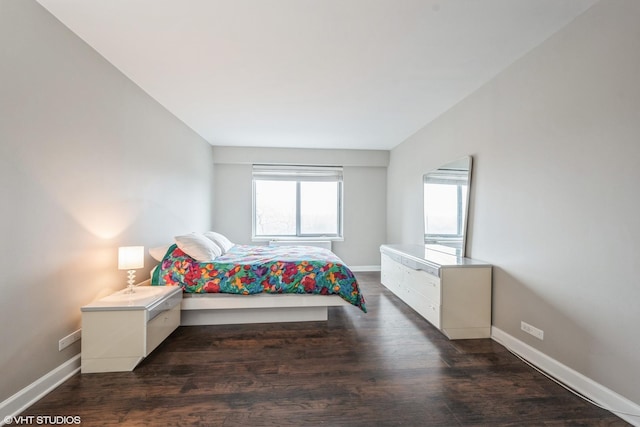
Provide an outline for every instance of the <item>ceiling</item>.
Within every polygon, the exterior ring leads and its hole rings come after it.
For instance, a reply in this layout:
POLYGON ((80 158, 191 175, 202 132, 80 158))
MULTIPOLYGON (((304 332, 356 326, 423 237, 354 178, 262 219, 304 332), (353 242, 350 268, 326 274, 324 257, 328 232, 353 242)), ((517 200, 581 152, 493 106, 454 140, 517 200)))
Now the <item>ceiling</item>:
POLYGON ((575 18, 598 0, 185 0, 36 0, 159 103, 213 145, 319 148, 391 149, 490 80, 509 65, 575 18))

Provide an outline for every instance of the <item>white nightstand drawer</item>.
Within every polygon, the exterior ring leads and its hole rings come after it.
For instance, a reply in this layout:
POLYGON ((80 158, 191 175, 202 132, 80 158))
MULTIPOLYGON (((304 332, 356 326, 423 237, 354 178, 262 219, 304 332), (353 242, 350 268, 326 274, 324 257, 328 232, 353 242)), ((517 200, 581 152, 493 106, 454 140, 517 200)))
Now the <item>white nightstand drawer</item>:
POLYGON ((180 322, 180 305, 179 303, 169 310, 165 310, 157 315, 147 323, 147 331, 145 356, 149 355, 153 350, 179 326, 180 322))
POLYGON ((149 307, 147 311, 148 313, 148 320, 150 321, 163 312, 171 309, 181 304, 182 297, 182 293, 175 293, 166 298, 165 298, 149 307))

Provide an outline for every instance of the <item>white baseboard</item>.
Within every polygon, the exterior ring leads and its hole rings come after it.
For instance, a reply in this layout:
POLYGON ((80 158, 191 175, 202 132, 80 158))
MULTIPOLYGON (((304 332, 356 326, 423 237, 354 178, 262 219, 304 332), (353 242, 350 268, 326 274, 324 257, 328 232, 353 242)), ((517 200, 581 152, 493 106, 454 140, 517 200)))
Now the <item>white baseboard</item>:
POLYGON ((66 380, 80 371, 81 361, 81 356, 78 354, 64 363, 16 393, 4 401, 0 403, 0 426, 5 425, 5 419, 10 419, 10 417, 16 416, 35 403, 66 380))
POLYGON ((381 266, 379 265, 366 265, 362 266, 349 266, 349 269, 353 272, 376 272, 381 271, 381 266))
POLYGON ((514 337, 496 327, 492 327, 491 338, 556 379, 602 406, 610 409, 612 413, 635 426, 640 426, 640 405, 633 402, 602 385, 574 370, 514 337))

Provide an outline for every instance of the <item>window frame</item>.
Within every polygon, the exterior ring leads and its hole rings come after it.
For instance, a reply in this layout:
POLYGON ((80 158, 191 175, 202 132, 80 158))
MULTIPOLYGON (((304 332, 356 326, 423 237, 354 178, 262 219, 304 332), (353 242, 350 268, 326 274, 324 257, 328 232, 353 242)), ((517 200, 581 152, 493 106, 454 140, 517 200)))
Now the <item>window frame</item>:
POLYGON ((252 170, 252 241, 284 240, 343 240, 343 199, 344 195, 343 186, 343 168, 339 166, 328 166, 274 165, 254 164, 252 170), (295 216, 296 226, 295 234, 280 235, 276 234, 262 235, 257 235, 256 186, 256 181, 281 181, 296 182, 295 200, 296 212, 295 216), (336 233, 302 233, 301 228, 301 197, 302 193, 301 182, 335 182, 337 186, 337 216, 336 233))

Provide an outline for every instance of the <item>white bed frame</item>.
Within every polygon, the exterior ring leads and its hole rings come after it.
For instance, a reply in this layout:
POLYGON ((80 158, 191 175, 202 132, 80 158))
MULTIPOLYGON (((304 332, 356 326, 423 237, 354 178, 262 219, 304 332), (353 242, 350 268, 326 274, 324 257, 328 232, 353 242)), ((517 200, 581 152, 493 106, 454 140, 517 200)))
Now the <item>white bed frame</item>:
MULTIPOLYGON (((328 307, 335 306, 347 306, 351 305, 337 295, 283 294, 270 294, 240 295, 213 293, 198 294, 184 293, 181 305, 181 326, 264 323, 315 321, 328 321, 328 307)), ((141 282, 138 286, 150 286, 150 279, 141 282)))
POLYGON ((181 326, 261 323, 316 321, 326 321, 328 317, 328 307, 351 305, 336 295, 279 294, 236 295, 226 294, 183 294, 181 309, 181 326))

